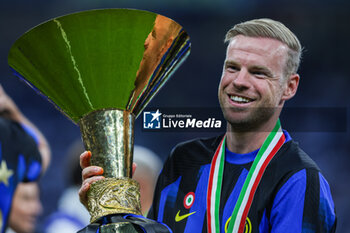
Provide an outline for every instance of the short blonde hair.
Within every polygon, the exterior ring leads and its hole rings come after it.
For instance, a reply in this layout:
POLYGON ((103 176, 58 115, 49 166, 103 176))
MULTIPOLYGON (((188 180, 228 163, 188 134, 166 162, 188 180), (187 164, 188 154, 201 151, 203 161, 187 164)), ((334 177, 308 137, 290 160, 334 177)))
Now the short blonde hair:
POLYGON ((280 41, 288 46, 288 55, 284 72, 285 76, 297 73, 298 68, 300 63, 302 52, 302 48, 300 43, 298 39, 293 32, 290 31, 285 25, 280 22, 271 19, 264 18, 260 19, 256 19, 237 24, 226 33, 225 42, 230 42, 235 36, 240 35, 251 37, 258 37, 271 38, 280 41))

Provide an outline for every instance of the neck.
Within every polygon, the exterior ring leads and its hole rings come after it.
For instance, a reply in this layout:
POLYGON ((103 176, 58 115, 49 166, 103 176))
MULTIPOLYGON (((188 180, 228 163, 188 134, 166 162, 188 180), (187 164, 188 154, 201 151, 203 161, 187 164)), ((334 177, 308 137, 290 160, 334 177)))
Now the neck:
POLYGON ((251 152, 260 148, 270 133, 273 129, 278 119, 271 119, 263 125, 256 129, 248 132, 241 132, 243 131, 238 132, 234 129, 230 123, 227 123, 226 141, 226 145, 229 150, 234 153, 243 154, 251 152))

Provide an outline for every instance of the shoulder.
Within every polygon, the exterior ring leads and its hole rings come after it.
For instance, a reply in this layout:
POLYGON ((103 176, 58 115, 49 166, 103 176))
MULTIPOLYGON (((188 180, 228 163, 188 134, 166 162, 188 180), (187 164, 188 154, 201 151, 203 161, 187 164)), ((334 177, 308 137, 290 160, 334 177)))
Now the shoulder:
POLYGON ((162 174, 173 177, 177 177, 186 173, 186 174, 194 169, 199 169, 202 165, 209 164, 213 155, 223 136, 223 135, 209 138, 199 138, 187 141, 180 143, 174 147, 166 161, 163 168, 162 174))
POLYGON ((306 180, 306 175, 311 173, 312 174, 319 173, 320 170, 316 164, 299 146, 295 141, 292 140, 285 143, 280 149, 271 161, 266 170, 264 174, 258 189, 262 192, 261 195, 272 204, 273 199, 281 189, 282 187, 291 186, 300 185, 305 188, 306 180))
POLYGON ((285 173, 294 172, 298 171, 302 169, 312 169, 318 171, 320 170, 316 163, 311 159, 309 155, 304 152, 299 146, 297 142, 296 142, 292 140, 283 145, 271 162, 271 168, 276 167, 277 171, 280 173, 285 173))
POLYGON ((334 209, 334 205, 328 183, 321 173, 320 169, 312 159, 299 147, 298 143, 289 140, 279 151, 269 165, 263 178, 260 188, 260 193, 267 201, 267 215, 271 221, 273 228, 276 232, 301 232, 304 224, 315 225, 319 229, 323 229, 316 232, 326 232, 323 228, 332 228, 336 219, 334 209))
POLYGON ((170 158, 170 159, 175 160, 189 161, 190 162, 196 161, 200 162, 201 159, 205 164, 209 158, 210 161, 223 136, 224 135, 219 136, 207 138, 199 138, 183 142, 175 146, 171 153, 170 158))
MULTIPOLYGON (((273 187, 272 191, 274 198, 278 193, 282 193, 289 189, 290 193, 295 193, 296 189, 301 191, 298 193, 312 193, 329 192, 329 186, 326 180, 323 176, 320 169, 310 156, 303 151, 296 142, 292 140, 293 141, 286 142, 270 163, 263 178, 263 184, 266 189, 269 187, 273 187), (323 187, 323 191, 319 189, 323 187)), ((324 195, 328 196, 330 195, 326 194, 324 195)))

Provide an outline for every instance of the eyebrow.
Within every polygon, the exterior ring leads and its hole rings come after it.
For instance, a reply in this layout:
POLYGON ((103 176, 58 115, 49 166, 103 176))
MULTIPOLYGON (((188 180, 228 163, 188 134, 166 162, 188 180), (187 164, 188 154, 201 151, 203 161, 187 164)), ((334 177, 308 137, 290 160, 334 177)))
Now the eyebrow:
POLYGON ((225 61, 225 67, 232 65, 231 66, 241 67, 238 63, 232 60, 227 60, 229 61, 225 61))

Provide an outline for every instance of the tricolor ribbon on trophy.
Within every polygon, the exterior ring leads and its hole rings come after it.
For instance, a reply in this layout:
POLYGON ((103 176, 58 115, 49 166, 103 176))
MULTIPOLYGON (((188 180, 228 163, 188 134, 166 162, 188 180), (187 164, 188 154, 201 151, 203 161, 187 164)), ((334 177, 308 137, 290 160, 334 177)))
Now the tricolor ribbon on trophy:
POLYGON ((139 188, 137 182, 131 179, 134 135, 133 130, 135 118, 139 115, 148 103, 189 54, 190 50, 189 37, 180 25, 168 18, 151 12, 128 9, 102 9, 75 13, 55 18, 39 25, 28 31, 15 42, 10 50, 8 61, 15 74, 48 99, 65 115, 80 127, 85 149, 92 152, 91 164, 103 167, 105 179, 94 183, 88 193, 88 207, 92 223, 98 223, 103 218, 112 220, 106 225, 98 225, 100 232, 138 232, 131 221, 122 221, 118 214, 141 215, 139 188), (119 219, 116 224, 112 219, 119 219))

